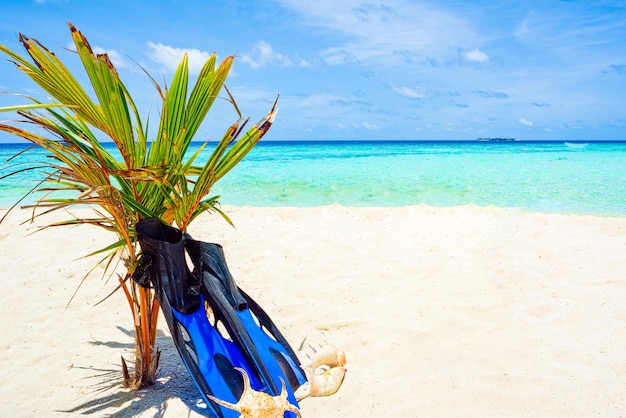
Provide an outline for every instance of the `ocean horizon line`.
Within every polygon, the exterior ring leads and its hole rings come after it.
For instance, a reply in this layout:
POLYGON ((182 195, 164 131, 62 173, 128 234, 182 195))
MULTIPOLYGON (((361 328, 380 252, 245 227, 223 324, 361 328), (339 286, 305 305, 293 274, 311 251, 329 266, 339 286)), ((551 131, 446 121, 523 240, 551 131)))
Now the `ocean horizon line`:
MULTIPOLYGON (((488 144, 525 144, 532 143, 541 144, 584 143, 595 144, 608 143, 613 144, 626 143, 626 139, 588 139, 590 140, 577 139, 513 139, 501 140, 495 137, 491 140, 486 138, 464 139, 263 139, 256 145, 265 144, 317 144, 315 143, 326 144, 332 143, 339 144, 375 144, 379 143, 383 144, 422 143, 426 144, 441 143, 475 143, 483 145, 488 144)), ((28 141, 27 140, 12 142, 0 142, 0 147, 5 146, 37 146, 28 141)), ((190 144, 218 143, 218 140, 211 140, 207 141, 199 140, 192 140, 190 144)), ((104 140, 99 142, 104 145, 114 144, 113 140, 104 140)), ((154 141, 148 141, 149 144, 154 141)))

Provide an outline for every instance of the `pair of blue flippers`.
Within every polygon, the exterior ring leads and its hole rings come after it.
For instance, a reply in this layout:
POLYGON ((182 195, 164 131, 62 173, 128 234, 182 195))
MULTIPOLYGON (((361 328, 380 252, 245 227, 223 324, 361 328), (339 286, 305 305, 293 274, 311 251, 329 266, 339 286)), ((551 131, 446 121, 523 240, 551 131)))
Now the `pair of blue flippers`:
POLYGON ((151 218, 136 223, 136 233, 142 252, 140 262, 132 277, 142 286, 153 286, 176 347, 192 377, 208 406, 209 415, 215 417, 237 417, 239 413, 219 405, 210 400, 209 395, 233 404, 239 400, 244 389, 242 374, 234 368, 243 369, 248 375, 252 389, 274 396, 280 395, 284 381, 289 402, 298 407, 294 392, 298 387, 306 382, 306 377, 293 350, 267 314, 254 300, 237 286, 227 266, 221 245, 196 241, 178 229, 151 218), (185 253, 194 264, 193 272, 188 269, 185 253))

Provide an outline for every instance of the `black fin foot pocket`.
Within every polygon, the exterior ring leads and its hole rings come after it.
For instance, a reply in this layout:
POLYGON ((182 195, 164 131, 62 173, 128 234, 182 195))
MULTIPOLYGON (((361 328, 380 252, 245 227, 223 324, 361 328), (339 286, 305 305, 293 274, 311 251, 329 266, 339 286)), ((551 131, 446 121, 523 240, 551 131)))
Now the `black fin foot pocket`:
POLYGON ((144 288, 150 288, 150 268, 152 264, 152 258, 147 255, 143 255, 139 260, 138 264, 135 270, 132 274, 131 278, 140 286, 144 288))

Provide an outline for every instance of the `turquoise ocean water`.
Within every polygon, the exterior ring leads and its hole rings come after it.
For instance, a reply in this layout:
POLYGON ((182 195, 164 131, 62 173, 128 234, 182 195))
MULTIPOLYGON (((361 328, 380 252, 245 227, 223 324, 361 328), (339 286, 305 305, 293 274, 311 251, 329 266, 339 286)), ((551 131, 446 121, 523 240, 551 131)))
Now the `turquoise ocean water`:
MULTIPOLYGON (((452 206, 470 204, 520 208, 531 211, 626 216, 626 142, 595 142, 583 143, 524 141, 506 142, 454 141, 321 141, 317 142, 287 141, 282 142, 262 141, 237 167, 216 185, 213 192, 222 196, 220 200, 224 205, 277 206, 316 206, 336 203, 347 206, 402 206, 422 203, 433 206, 452 206)), ((7 207, 36 184, 37 172, 29 171, 0 180, 0 207, 7 207)), ((0 145, 0 176, 46 158, 42 150, 31 150, 9 163, 4 162, 27 144, 0 145)))

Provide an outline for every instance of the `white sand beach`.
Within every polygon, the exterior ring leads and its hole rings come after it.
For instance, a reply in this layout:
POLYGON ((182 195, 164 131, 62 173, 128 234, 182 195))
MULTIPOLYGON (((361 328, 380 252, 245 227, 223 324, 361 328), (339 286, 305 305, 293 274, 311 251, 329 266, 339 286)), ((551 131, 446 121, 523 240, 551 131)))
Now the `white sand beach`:
MULTIPOLYGON (((626 417, 626 217, 602 217, 528 213, 519 210, 471 206, 436 208, 421 205, 401 208, 360 208, 336 206, 309 208, 224 207, 236 226, 234 230, 217 215, 200 217, 189 231, 196 239, 221 243, 238 284, 260 302, 296 349, 303 341, 332 344, 346 352, 348 372, 342 389, 332 397, 306 399, 300 403, 303 417, 626 417)), ((83 284, 66 310, 67 303, 97 258, 80 258, 114 240, 107 232, 91 227, 65 227, 30 233, 61 214, 21 225, 30 213, 16 210, 0 227, 2 290, 0 294, 0 359, 3 381, 0 387, 0 417, 60 416, 167 417, 198 416, 197 393, 169 340, 165 321, 160 320, 162 357, 159 382, 152 388, 136 392, 121 389, 120 356, 130 359, 134 351, 130 311, 121 292, 99 304, 95 305, 116 287, 117 279, 104 279, 100 268, 83 284)))

